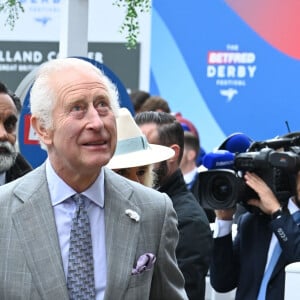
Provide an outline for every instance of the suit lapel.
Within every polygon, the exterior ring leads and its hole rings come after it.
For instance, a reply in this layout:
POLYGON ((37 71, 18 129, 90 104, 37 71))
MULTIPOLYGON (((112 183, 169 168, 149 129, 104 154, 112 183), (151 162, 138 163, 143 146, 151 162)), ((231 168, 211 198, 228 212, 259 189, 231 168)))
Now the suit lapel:
POLYGON ((250 245, 251 248, 257 246, 258 251, 257 252, 261 254, 256 256, 257 263, 253 266, 255 269, 254 273, 255 275, 256 273, 258 282, 260 282, 262 277, 263 277, 266 263, 267 259, 270 242, 272 234, 272 231, 269 229, 268 222, 264 217, 261 217, 258 223, 258 227, 256 231, 257 232, 259 236, 256 237, 256 245, 250 245))
POLYGON ((136 212, 142 218, 140 209, 129 199, 132 195, 133 191, 131 187, 116 175, 106 171, 105 178, 109 183, 105 182, 105 210, 106 244, 107 270, 107 283, 105 295, 105 299, 121 299, 124 292, 127 287, 131 272, 134 265, 140 227, 140 223, 129 217, 125 212, 128 208, 136 212))
POLYGON ((32 274, 34 283, 39 292, 41 299, 54 299, 59 296, 62 299, 68 299, 64 273, 57 234, 56 225, 47 184, 44 166, 33 171, 27 178, 27 180, 22 182, 15 191, 17 197, 23 201, 24 205, 13 214, 13 222, 23 249, 22 250, 26 259, 28 267, 32 274))

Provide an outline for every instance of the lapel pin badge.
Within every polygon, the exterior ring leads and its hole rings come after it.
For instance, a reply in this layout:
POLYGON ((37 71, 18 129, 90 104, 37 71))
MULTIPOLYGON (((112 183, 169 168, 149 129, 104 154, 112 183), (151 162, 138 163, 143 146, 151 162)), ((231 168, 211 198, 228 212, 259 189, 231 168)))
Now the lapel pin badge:
POLYGON ((130 209, 126 209, 128 210, 125 210, 125 214, 135 221, 135 222, 139 222, 140 218, 140 215, 135 211, 130 209))

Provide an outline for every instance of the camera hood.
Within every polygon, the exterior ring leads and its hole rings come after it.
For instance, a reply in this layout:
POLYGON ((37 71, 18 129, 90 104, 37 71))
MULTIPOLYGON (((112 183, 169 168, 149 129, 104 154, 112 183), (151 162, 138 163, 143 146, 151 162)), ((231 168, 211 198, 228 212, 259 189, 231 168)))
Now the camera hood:
POLYGON ((217 169, 215 170, 211 170, 203 171, 199 172, 199 183, 200 181, 199 190, 199 198, 202 199, 202 204, 204 208, 209 209, 226 209, 231 207, 235 207, 238 198, 241 193, 241 190, 245 185, 242 179, 238 177, 235 171, 228 169, 217 169))

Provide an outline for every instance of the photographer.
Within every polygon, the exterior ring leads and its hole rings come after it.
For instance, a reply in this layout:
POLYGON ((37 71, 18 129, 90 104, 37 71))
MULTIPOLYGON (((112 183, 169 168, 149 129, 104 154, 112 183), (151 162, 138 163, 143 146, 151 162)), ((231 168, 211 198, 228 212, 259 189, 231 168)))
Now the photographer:
POLYGON ((295 214, 299 212, 300 202, 300 172, 295 176, 296 184, 295 196, 291 197, 283 203, 279 202, 270 188, 258 175, 247 171, 244 176, 245 183, 257 193, 258 198, 248 200, 249 207, 255 207, 252 212, 247 212, 240 217, 238 224, 238 231, 236 237, 232 240, 231 227, 235 210, 231 209, 216 210, 216 220, 214 234, 214 246, 212 262, 210 270, 211 283, 214 289, 219 292, 227 292, 237 287, 236 299, 248 300, 260 299, 280 300, 284 299, 285 271, 285 266, 293 262, 300 261, 300 230, 297 224, 300 220, 295 214), (277 254, 277 258, 272 259, 272 254, 277 254))

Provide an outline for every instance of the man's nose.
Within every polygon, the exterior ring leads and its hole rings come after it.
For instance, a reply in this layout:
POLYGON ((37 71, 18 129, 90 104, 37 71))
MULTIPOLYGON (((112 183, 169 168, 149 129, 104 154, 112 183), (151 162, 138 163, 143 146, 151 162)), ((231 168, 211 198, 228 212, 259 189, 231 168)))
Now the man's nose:
POLYGON ((90 108, 87 114, 88 124, 88 128, 90 128, 97 129, 102 127, 103 126, 103 122, 100 115, 99 114, 97 110, 93 107, 94 108, 90 108))
POLYGON ((3 141, 7 141, 8 137, 8 134, 6 129, 5 128, 4 124, 1 122, 0 123, 0 140, 3 141))

